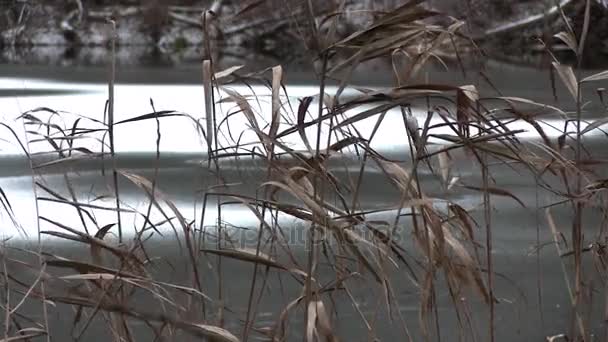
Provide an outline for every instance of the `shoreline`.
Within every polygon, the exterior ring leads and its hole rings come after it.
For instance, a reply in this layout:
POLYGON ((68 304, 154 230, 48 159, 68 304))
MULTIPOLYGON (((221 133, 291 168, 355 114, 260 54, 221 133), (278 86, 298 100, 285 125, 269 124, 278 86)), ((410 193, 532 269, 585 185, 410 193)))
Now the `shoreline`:
MULTIPOLYGON (((291 64, 310 59, 306 48, 310 34, 302 9, 292 9, 297 12, 288 20, 283 18, 289 9, 277 7, 273 12, 257 7, 244 12, 239 6, 226 1, 219 1, 215 9, 216 15, 208 24, 207 32, 203 32, 200 11, 204 7, 159 5, 152 2, 138 6, 115 5, 89 5, 82 8, 52 4, 33 4, 20 6, 16 3, 4 12, 6 19, 0 22, 0 63, 9 64, 75 65, 99 66, 107 64, 111 28, 105 18, 112 17, 116 22, 117 49, 116 60, 118 65, 152 65, 175 66, 201 61, 206 44, 210 44, 214 59, 231 59, 236 64, 252 65, 251 59, 269 59, 291 64)), ((513 8, 505 9, 503 5, 482 1, 474 12, 467 13, 465 34, 476 38, 484 55, 498 60, 540 66, 546 64, 546 53, 535 40, 539 37, 550 37, 564 29, 561 17, 547 17, 547 22, 533 22, 514 31, 495 33, 496 29, 539 16, 543 10, 538 4, 525 0, 513 2, 513 8)), ((608 58, 608 9, 593 1, 592 21, 587 40, 584 64, 591 68, 604 67, 608 58)), ((361 13, 364 5, 355 3, 347 5, 334 34, 336 39, 347 36, 368 25, 374 15, 361 13)), ((432 20, 447 21, 448 16, 461 17, 464 10, 460 2, 434 1, 432 8, 443 14, 432 20)), ((570 2, 565 10, 576 32, 580 31, 582 7, 570 2)), ((561 41, 555 38, 550 49, 565 62, 572 58, 569 53, 563 51, 561 41)), ((321 6, 317 15, 320 19, 327 9, 321 6)))

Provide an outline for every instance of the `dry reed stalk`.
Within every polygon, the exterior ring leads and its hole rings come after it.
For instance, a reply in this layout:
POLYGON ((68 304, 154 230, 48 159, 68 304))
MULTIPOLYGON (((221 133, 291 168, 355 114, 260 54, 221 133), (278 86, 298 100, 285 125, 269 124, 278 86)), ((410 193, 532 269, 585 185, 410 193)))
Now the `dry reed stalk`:
MULTIPOLYGON (((116 73, 116 38, 117 33, 116 28, 116 21, 112 20, 107 20, 111 25, 111 33, 110 42, 111 46, 110 65, 108 83, 108 122, 107 122, 110 152, 112 160, 112 169, 113 182, 116 200, 116 208, 120 209, 120 198, 118 184, 118 174, 116 168, 116 166, 114 132, 114 88, 116 73)), ((118 232, 119 240, 122 243, 122 225, 120 211, 117 211, 118 232)))
MULTIPOLYGON (((86 121, 101 128, 80 128, 85 120, 80 118, 66 129, 52 121, 62 115, 47 108, 25 113, 22 118, 33 138, 29 143, 48 144, 58 159, 31 166, 33 170, 45 170, 82 159, 76 152, 95 159, 98 153, 78 147, 76 138, 108 133, 116 203, 113 207, 81 202, 66 174, 67 197, 41 182, 35 183, 46 195, 36 195, 36 201, 74 207, 86 232, 59 220, 38 214, 38 220, 60 231, 39 230, 39 243, 42 234, 88 246, 91 262, 38 252, 39 271, 30 285, 9 274, 10 259, 3 259, 2 279, 6 297, 25 294, 22 300, 5 315, 5 340, 25 298, 43 300, 46 331, 28 331, 32 334, 48 334, 47 301, 76 307, 77 315, 87 317, 76 339, 80 338, 100 313, 114 339, 131 340, 130 320, 146 323, 158 338, 178 338, 177 329, 208 340, 239 341, 223 324, 233 317, 241 324, 243 341, 265 336, 279 342, 297 335, 310 342, 317 340, 337 341, 340 333, 333 324, 341 312, 335 302, 342 295, 355 306, 357 320, 363 324, 370 339, 377 338, 382 309, 410 341, 444 339, 439 314, 438 288, 445 289, 453 306, 462 340, 476 335, 472 310, 464 299, 474 294, 489 310, 488 340, 497 339, 495 272, 493 245, 492 195, 512 199, 525 209, 525 203, 515 194, 494 183, 490 166, 520 168, 533 175, 538 188, 561 197, 573 207, 572 241, 574 260, 572 281, 567 264, 560 260, 575 315, 573 336, 589 337, 590 317, 583 317, 591 287, 586 284, 583 269, 583 208, 592 206, 604 184, 585 170, 583 135, 607 123, 602 118, 583 128, 583 84, 608 78, 606 71, 585 78, 556 60, 553 67, 576 103, 576 138, 565 135, 556 145, 543 128, 541 115, 554 111, 566 117, 565 113, 554 107, 515 97, 481 98, 475 86, 415 82, 417 77, 442 49, 452 46, 462 24, 458 21, 444 27, 424 22, 438 14, 420 6, 421 0, 411 0, 389 12, 380 13, 369 26, 333 43, 323 32, 323 20, 319 20, 311 2, 307 2, 314 49, 321 61, 318 97, 302 98, 296 111, 283 101, 284 71, 279 65, 271 69, 269 113, 257 113, 261 95, 246 96, 229 87, 230 83, 260 79, 263 72, 240 76, 242 65, 215 72, 208 35, 210 12, 202 14, 206 57, 202 65, 206 125, 182 113, 156 110, 151 100, 152 112, 119 122, 114 121, 115 44, 113 35, 107 123, 86 121), (205 190, 199 230, 156 185, 160 162, 160 121, 175 116, 188 117, 205 136, 209 171, 213 162, 216 184, 205 190), (157 134, 154 173, 151 180, 130 171, 117 169, 114 130, 117 125, 155 119, 157 134), (159 281, 152 272, 154 264, 146 249, 147 237, 162 224, 153 222, 153 211, 163 217, 161 222, 174 229, 176 243, 191 276, 191 286, 159 281), (395 65, 397 86, 373 91, 349 85, 348 80, 362 62, 385 56, 406 56, 411 63, 402 73, 395 65), (401 109, 410 158, 399 162, 372 147, 372 141, 391 110, 401 109), (481 214, 485 222, 485 246, 478 241, 476 212, 446 199, 446 210, 439 209, 423 173, 428 171, 446 193, 457 190, 482 192, 481 214), (255 194, 238 193, 222 176, 224 159, 250 157, 261 164, 266 175, 255 181, 255 194), (255 248, 237 247, 222 215, 222 207, 235 205, 245 209, 258 220, 255 248), (224 259, 251 265, 252 273, 248 296, 245 313, 226 307, 229 297, 224 259), (403 275, 419 293, 419 325, 413 330, 402 313, 394 280, 403 275), (368 209, 363 191, 371 167, 377 179, 395 189, 394 203, 368 209), (144 213, 121 206, 117 178, 118 173, 136 185, 149 201, 144 213), (481 184, 468 184, 458 179, 451 158, 460 153, 480 164, 481 184), (288 239, 280 218, 289 217, 307 226, 309 251, 298 253, 288 239), (123 240, 121 215, 144 218, 131 245, 115 244, 105 237, 117 224, 121 244, 123 240), (208 246, 203 225, 209 197, 217 202, 217 245, 208 246), (200 261, 216 260, 217 298, 210 298, 204 291, 205 274, 199 268, 200 261), (510 130, 507 124, 519 120, 526 123, 541 137, 539 143, 527 144, 516 137, 522 130, 510 130), (272 327, 260 327, 260 309, 280 297, 286 304, 274 314, 272 327), (244 118, 253 134, 253 141, 241 142, 230 129, 230 119, 244 118), (128 305, 130 297, 143 293, 160 306, 156 313, 128 305), (355 290, 363 284, 374 290, 371 313, 360 307, 365 298, 355 290), (95 211, 116 211, 117 222, 101 225, 95 219, 95 211), (426 102, 426 118, 421 128, 410 110, 421 101, 426 102), (216 104, 233 102, 237 110, 217 120, 216 104), (343 71, 336 94, 330 93, 326 82, 343 71), (407 248, 398 235, 411 227, 413 248, 407 248), (207 323, 207 307, 217 307, 217 326, 207 323), (357 130, 359 124, 373 122, 372 134, 366 138, 357 130), (298 152, 285 141, 294 136, 306 149, 298 152), (343 174, 336 170, 338 157, 348 157, 343 174), (298 309, 301 316, 299 328, 288 328, 298 309), (359 92, 353 97, 342 96, 347 87, 359 92), (275 274, 280 288, 269 296, 275 274), (87 224, 97 227, 96 235, 88 234, 87 224), (566 144, 573 145, 574 158, 567 154, 566 144), (286 286, 295 286, 296 294, 287 295, 286 286), (233 140, 226 144, 219 138, 225 134, 233 140), (500 121, 496 113, 515 117, 500 121), (374 213, 395 217, 374 219, 374 213), (312 131, 316 140, 311 142, 306 134, 312 131), (435 337, 428 323, 435 322, 435 337), (562 182, 553 186, 550 176, 562 182), (491 108, 498 101, 506 107, 491 108), (226 96, 216 102, 215 93, 226 96), (44 112, 52 119, 39 119, 44 112), (54 273, 70 269, 71 274, 54 273), (435 133, 446 128, 449 134, 435 133), (316 99, 318 108, 310 110, 316 99), (347 171, 353 164, 357 171, 347 171)), ((571 28, 557 36, 582 57, 589 26, 587 19, 579 42, 571 28)), ((549 210, 546 215, 559 256, 563 255, 558 231, 549 210)))

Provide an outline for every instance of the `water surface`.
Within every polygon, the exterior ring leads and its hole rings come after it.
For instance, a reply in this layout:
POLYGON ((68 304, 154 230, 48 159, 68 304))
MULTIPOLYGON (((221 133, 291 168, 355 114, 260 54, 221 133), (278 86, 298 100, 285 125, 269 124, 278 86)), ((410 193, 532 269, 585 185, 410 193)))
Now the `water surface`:
MULTIPOLYGON (((157 173, 157 186, 189 220, 197 220, 202 211, 202 195, 217 184, 218 179, 205 161, 207 148, 194 123, 197 119, 204 126, 204 94, 197 65, 171 69, 143 68, 119 70, 115 102, 116 122, 156 111, 171 110, 191 116, 160 119, 160 160, 156 159, 157 122, 152 120, 121 124, 116 127, 116 167, 151 178, 157 173)), ((497 276, 497 335, 499 341, 524 341, 543 340, 545 336, 568 332, 571 313, 560 262, 542 212, 534 209, 555 202, 557 197, 537 188, 525 169, 497 164, 491 168, 497 185, 511 191, 525 204, 526 209, 508 197, 493 197, 494 260, 497 276), (537 242, 544 246, 537 259, 537 242)), ((56 226, 36 220, 36 214, 79 229, 95 229, 91 222, 83 225, 74 208, 47 200, 51 196, 32 182, 38 182, 69 198, 72 188, 80 201, 111 209, 114 200, 98 196, 112 194, 110 173, 101 173, 101 165, 111 169, 111 161, 85 160, 32 170, 20 146, 7 130, 2 143, 0 186, 5 192, 19 221, 16 228, 4 214, 2 236, 17 241, 36 240, 38 230, 61 230, 56 226), (36 208, 34 191, 43 199, 36 208)), ((57 68, 1 65, 0 70, 0 116, 25 142, 25 131, 29 130, 17 116, 42 106, 57 111, 58 115, 43 111, 31 113, 42 119, 62 123, 68 130, 79 117, 81 127, 100 127, 94 120, 103 121, 108 89, 104 79, 107 72, 104 68, 57 68)), ((547 71, 502 65, 489 65, 485 72, 502 94, 529 98, 556 106, 547 71)), ((387 114, 371 143, 372 147, 408 164, 409 149, 401 111, 397 108, 387 114)), ((232 192, 254 196, 261 190, 257 187, 266 174, 262 163, 243 158, 222 162, 222 176, 232 192)), ((399 194, 378 169, 367 168, 361 191, 361 208, 369 210, 385 207, 398 202, 399 194)), ((459 188, 448 191, 439 186, 437 177, 428 171, 420 173, 423 187, 438 204, 450 200, 472 211, 482 223, 481 194, 459 188)), ((258 221, 251 211, 239 206, 225 206, 220 219, 232 230, 233 238, 244 246, 254 246, 258 221)), ((252 267, 236 262, 227 262, 224 266, 226 271, 225 290, 237 313, 244 313, 252 267)), ((394 281, 399 310, 417 337, 419 289, 398 275, 394 281)), ((381 296, 364 296, 371 289, 361 285, 355 292, 368 300, 359 304, 365 314, 378 314, 378 338, 388 340, 403 337, 398 322, 392 322, 386 310, 374 311, 381 296)), ((286 113, 290 104, 297 109, 299 98, 318 95, 318 88, 310 73, 294 71, 294 75, 287 73, 286 94, 282 97, 286 113)), ((345 340, 367 340, 368 333, 359 323, 356 312, 347 299, 337 296, 336 301, 340 313, 335 325, 345 340)), ((479 74, 471 71, 465 74, 457 70, 429 72, 430 80, 455 84, 476 84, 488 96, 498 96, 479 74)), ((450 333, 458 329, 449 293, 439 285, 438 305, 443 341, 458 340, 450 333)), ((164 257, 176 264, 183 262, 174 245, 175 233, 167 224, 151 243, 153 255, 164 257)), ((223 147, 255 141, 255 136, 243 115, 235 115, 224 124, 234 132, 244 132, 237 138, 228 134, 218 137, 223 147)), ((120 193, 124 209, 145 212, 148 204, 145 194, 126 179, 120 178, 120 193)), ((260 96, 254 107, 263 127, 271 107, 270 90, 260 84, 251 88, 237 84, 229 88, 243 94, 260 96)), ((471 157, 456 152, 454 170, 463 183, 481 185, 481 176, 471 157)), ((357 155, 352 149, 330 161, 330 168, 341 180, 358 171, 357 155)), ((390 69, 379 70, 354 81, 378 90, 390 85, 390 69)), ((35 164, 56 159, 49 143, 41 142, 26 144, 35 164)), ((548 113, 542 125, 552 140, 563 134, 565 119, 560 113, 548 113)), ((45 247, 77 258, 88 253, 85 248, 46 238, 45 247)), ((279 298, 263 302, 259 325, 270 324, 285 303, 279 298)), ((541 141, 531 125, 516 120, 508 125, 511 130, 521 129, 520 138, 531 143, 541 141)), ((570 208, 558 205, 552 210, 561 230, 567 235, 571 219, 570 208)), ((479 340, 485 340, 484 305, 472 301, 471 307, 477 318, 475 325, 479 340)), ((160 267, 158 277, 177 282, 188 282, 188 277, 180 268, 160 267)), ((132 237, 143 224, 142 218, 125 212, 125 238, 132 237)), ((208 200, 203 227, 214 228, 217 222, 216 198, 208 200)), ((586 136, 592 153, 601 157, 604 153, 601 132, 586 136)), ((558 105, 566 111, 573 109, 572 101, 563 87, 557 86, 558 105)), ((95 219, 99 226, 114 222, 117 214, 109 210, 97 210, 95 219)), ((369 138, 375 123, 374 118, 356 124, 362 136, 369 138)), ((401 244, 407 249, 413 250, 408 223, 403 223, 401 244)), ((302 232, 306 227, 292 218, 282 217, 280 224, 302 232)), ((218 107, 219 117, 236 112, 234 103, 223 101, 218 107)), ((105 337, 102 325, 90 328, 88 337, 102 342, 105 337)), ((55 310, 52 323, 61 327, 71 324, 61 320, 68 308, 55 310)), ((295 134, 283 142, 298 151, 305 148, 295 134)), ((586 119, 603 116, 598 105, 586 107, 586 119)), ((294 233, 293 248, 302 258, 306 248, 294 233)), ((369 216, 374 220, 393 220, 395 210, 369 216)), ((79 146, 99 151, 99 141, 78 141, 79 146)), ((55 339, 62 340, 70 335, 69 329, 54 328, 55 339)), ((289 297, 297 296, 297 284, 287 282, 285 286, 289 297)), ((426 108, 414 108, 414 114, 422 123, 426 115, 426 108)), ((604 325, 598 318, 590 329, 600 332, 604 325)), ((591 217, 585 224, 590 229, 600 223, 591 217)), ((350 88, 343 96, 356 96, 359 92, 350 88)), ((206 284, 212 294, 215 283, 211 278, 206 284)), ((331 270, 322 268, 321 274, 329 278, 331 270)), ((307 130, 310 140, 315 138, 315 130, 307 130)), ((330 85, 327 93, 335 92, 335 85, 330 85)), ((479 240, 484 241, 484 232, 479 230, 479 240)), ((162 216, 155 212, 154 219, 161 220, 162 216)), ((108 238, 117 236, 114 228, 108 238)), ((590 85, 587 93, 594 96, 590 85)))

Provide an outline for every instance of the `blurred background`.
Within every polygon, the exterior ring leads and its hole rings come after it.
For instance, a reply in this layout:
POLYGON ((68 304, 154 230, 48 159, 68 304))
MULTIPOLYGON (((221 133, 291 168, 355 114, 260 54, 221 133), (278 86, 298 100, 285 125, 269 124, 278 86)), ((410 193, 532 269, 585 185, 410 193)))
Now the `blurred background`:
MULTIPOLYGON (((0 63, 9 64, 82 65, 98 65, 106 63, 109 29, 106 18, 115 18, 117 23, 119 51, 116 58, 119 65, 180 65, 199 62, 203 56, 204 38, 201 14, 210 9, 216 15, 207 22, 209 41, 218 60, 225 59, 227 64, 246 61, 248 65, 262 66, 275 63, 295 65, 309 59, 306 51, 311 36, 307 5, 308 1, 298 0, 281 1, 277 0, 151 0, 147 1, 65 0, 0 0, 0 63)), ((575 32, 581 32, 585 1, 524 0, 508 1, 474 0, 434 0, 424 2, 425 6, 466 22, 466 32, 474 38, 486 57, 516 64, 547 66, 547 51, 569 57, 563 43, 552 36, 566 27, 559 9, 563 10, 575 32), (548 42, 546 46, 540 43, 541 39, 548 42)), ((326 0, 313 2, 314 15, 319 23, 339 15, 340 21, 324 26, 332 36, 343 37, 364 27, 383 12, 404 4, 404 0, 326 0)), ((587 49, 583 63, 586 67, 603 67, 608 59, 608 18, 605 0, 593 0, 587 49)))

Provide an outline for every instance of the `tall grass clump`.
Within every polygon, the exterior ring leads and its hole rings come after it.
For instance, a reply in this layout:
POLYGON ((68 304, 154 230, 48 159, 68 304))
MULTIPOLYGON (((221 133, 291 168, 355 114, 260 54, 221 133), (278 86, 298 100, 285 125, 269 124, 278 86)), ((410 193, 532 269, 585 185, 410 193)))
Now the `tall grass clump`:
MULTIPOLYGON (((553 71, 572 98, 574 113, 519 97, 488 96, 480 84, 439 84, 428 78, 428 63, 464 65, 462 49, 475 44, 467 38, 462 21, 443 17, 444 26, 430 22, 441 15, 414 0, 392 9, 375 13, 373 23, 343 38, 334 33, 343 12, 318 14, 310 1, 307 5, 306 40, 318 80, 318 92, 297 100, 290 97, 281 65, 253 73, 243 73, 241 65, 218 71, 209 45, 204 46, 202 116, 157 109, 151 99, 151 112, 116 122, 114 114, 115 66, 111 60, 106 121, 40 108, 21 114, 28 141, 23 147, 27 154, 35 186, 39 238, 37 248, 2 245, 2 304, 5 342, 58 335, 48 317, 69 307, 72 338, 79 341, 98 326, 113 341, 159 340, 256 341, 330 341, 349 340, 349 327, 357 327, 361 340, 378 340, 385 336, 411 341, 502 341, 500 308, 507 302, 495 285, 502 276, 495 259, 496 214, 504 203, 545 216, 536 229, 548 231, 562 268, 571 308, 572 326, 548 336, 546 340, 593 341, 601 332, 597 324, 599 296, 606 297, 604 181, 599 161, 585 151, 586 135, 599 130, 608 120, 589 121, 584 118, 591 85, 608 79, 606 72, 584 77, 580 71, 553 58, 553 71), (185 211, 165 190, 160 180, 162 123, 181 118, 190 121, 200 136, 203 159, 196 162, 204 189, 197 189, 192 211, 185 211), (151 173, 121 166, 114 130, 150 121, 156 126, 155 155, 151 173), (371 89, 351 84, 350 80, 368 60, 390 60, 394 83, 388 87, 371 89), (496 173, 507 171, 532 180, 537 191, 556 201, 528 203, 500 184, 496 173), (73 184, 78 180, 77 165, 82 161, 94 162, 105 182, 83 195, 73 184), (380 128, 390 124, 394 145, 404 150, 388 151, 376 147, 380 128), (566 223, 553 217, 554 207, 571 208, 571 234, 565 235, 566 223), (469 207, 450 195, 455 192, 479 195, 481 204, 469 207), (244 228, 232 224, 234 211, 255 217, 256 223, 244 228), (55 217, 44 206, 69 207, 74 218, 55 217), (136 190, 145 197, 145 206, 137 207, 124 194, 136 190), (64 183, 60 190, 52 188, 44 178, 59 173, 64 183), (413 316, 404 309, 406 297, 414 295, 417 304, 413 316), (373 184, 383 191, 375 202, 365 198, 373 184), (599 217, 600 227, 585 227, 585 215, 599 217), (520 137, 527 129, 535 132, 540 139, 529 141, 520 137), (551 127, 550 117, 564 118, 565 127, 551 127), (463 165, 480 177, 461 177, 463 165), (32 302, 45 313, 30 316, 32 302), (84 245, 87 257, 72 251, 84 245), (43 246, 43 238, 61 247, 43 246), (458 329, 446 332, 447 321, 458 329), (547 130, 561 132, 555 140, 547 130), (267 91, 256 93, 261 83, 267 91), (373 127, 367 135, 361 128, 373 127)), ((566 31, 556 34, 581 60, 590 23, 587 17, 583 32, 574 32, 563 14, 566 31)), ((0 204, 10 213, 10 194, 1 193, 0 204)), ((204 12, 201 19, 205 31, 214 13, 204 12)), ((542 318, 542 282, 538 282, 539 309, 542 318)), ((538 259, 542 248, 539 232, 536 244, 538 259)))

